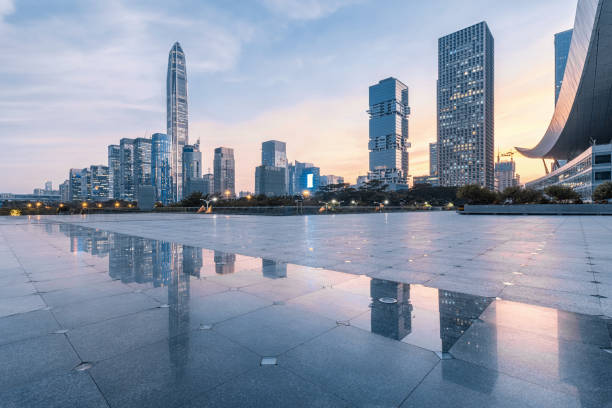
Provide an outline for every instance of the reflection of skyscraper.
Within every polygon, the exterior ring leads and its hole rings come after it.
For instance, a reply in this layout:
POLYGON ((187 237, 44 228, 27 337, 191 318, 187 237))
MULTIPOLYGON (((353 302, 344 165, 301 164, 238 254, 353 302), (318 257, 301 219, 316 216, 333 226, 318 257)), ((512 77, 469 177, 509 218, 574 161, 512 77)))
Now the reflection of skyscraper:
POLYGON ((401 283, 378 279, 371 279, 370 284, 370 293, 372 298, 371 317, 371 331, 389 338, 400 340, 407 336, 411 331, 411 316, 412 306, 410 303, 410 285, 401 283), (393 298, 395 302, 391 303, 393 298))
POLYGON ((492 298, 482 297, 465 294, 443 290, 438 290, 438 297, 440 320, 440 337, 442 340, 442 352, 448 352, 455 343, 492 302, 492 298))
POLYGON ((554 38, 555 58, 555 105, 557 103, 563 80, 570 49, 571 41, 573 33, 573 29, 571 29, 555 34, 554 38))
POLYGON ((177 201, 182 199, 183 178, 182 173, 183 168, 182 163, 182 152, 183 148, 188 142, 188 106, 186 66, 185 54, 177 41, 172 47, 169 53, 167 76, 167 135, 170 137, 172 145, 171 150, 172 154, 171 163, 171 167, 173 191, 173 201, 177 201))
POLYGON ((200 272, 202 268, 203 264, 202 248, 193 247, 189 246, 183 246, 183 273, 196 277, 200 277, 200 272))
POLYGON ((263 276, 265 277, 274 279, 287 277, 287 265, 286 263, 268 259, 262 259, 262 268, 263 276))
POLYGON ((215 270, 217 274, 229 274, 234 273, 235 269, 236 255, 232 253, 227 253, 219 251, 214 251, 214 256, 215 270))
POLYGON ((119 182, 120 190, 120 198, 126 200, 133 201, 135 197, 134 163, 134 139, 124 138, 120 140, 120 184, 119 182))

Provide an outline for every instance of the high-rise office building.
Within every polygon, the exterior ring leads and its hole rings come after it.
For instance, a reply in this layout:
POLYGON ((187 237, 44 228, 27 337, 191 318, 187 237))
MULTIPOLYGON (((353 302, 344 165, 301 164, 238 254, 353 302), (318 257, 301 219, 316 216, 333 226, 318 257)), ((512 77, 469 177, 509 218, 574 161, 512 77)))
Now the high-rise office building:
POLYGON ((134 142, 134 180, 135 194, 140 186, 148 186, 152 185, 152 140, 147 138, 136 138, 134 142))
POLYGON ((287 168, 263 165, 256 167, 255 175, 255 195, 278 196, 287 195, 287 168))
POLYGON ((185 55, 179 43, 177 41, 172 47, 169 53, 167 76, 167 134, 171 140, 171 167, 173 194, 172 198, 174 202, 182 199, 183 179, 182 151, 184 146, 188 144, 188 110, 186 64, 185 55))
POLYGON ((486 23, 482 22, 440 38, 438 42, 438 83, 437 88, 438 130, 437 135, 438 175, 441 186, 460 186, 470 184, 477 184, 492 190, 494 185, 494 40, 486 23))
POLYGON ((186 183, 190 179, 196 179, 201 178, 202 170, 202 155, 199 149, 199 142, 194 145, 185 145, 183 149, 183 155, 182 159, 183 165, 183 182, 186 183))
POLYGON ((219 147, 214 150, 214 161, 213 165, 214 171, 214 185, 215 193, 221 194, 224 197, 235 197, 235 166, 234 153, 233 148, 219 147))
POLYGON ((65 202, 70 201, 70 182, 69 180, 65 180, 64 182, 59 185, 60 200, 65 202))
POLYGON ((438 174, 438 162, 437 143, 430 143, 429 146, 429 158, 430 172, 430 176, 437 176, 438 174))
POLYGON ((286 154, 286 143, 273 140, 262 142, 261 166, 256 167, 255 176, 255 194, 259 195, 276 196, 286 195, 288 192, 288 166, 286 154))
POLYGON ((82 191, 82 177, 87 177, 87 174, 83 172, 84 169, 77 169, 73 168, 69 170, 69 175, 68 182, 69 180, 68 193, 68 201, 73 201, 86 199, 87 191, 82 191))
POLYGON ((151 164, 151 175, 152 183, 155 189, 155 199, 165 205, 170 203, 172 199, 172 184, 170 168, 171 152, 171 142, 168 135, 161 133, 156 133, 152 135, 151 164))
POLYGON ((133 201, 135 197, 134 161, 135 139, 124 138, 120 140, 120 180, 119 184, 120 188, 119 198, 124 200, 133 201))
POLYGON ((92 165, 89 170, 90 180, 90 189, 91 193, 89 198, 93 200, 100 201, 105 201, 109 199, 109 170, 108 166, 98 165, 92 165))
POLYGON ((569 53, 573 32, 573 28, 559 33, 555 34, 554 38, 555 58, 555 106, 558 99, 562 84, 569 53))
POLYGON ((262 159, 261 163, 263 166, 282 167, 286 168, 288 164, 287 160, 286 149, 286 143, 279 141, 271 140, 262 143, 262 159))
POLYGON ((369 178, 380 180, 389 185, 390 189, 397 189, 407 185, 409 176, 408 149, 411 145, 408 141, 408 119, 410 112, 408 96, 408 87, 400 81, 394 78, 387 78, 369 88, 369 141, 368 145, 369 151, 369 178))
POLYGON ((114 199, 121 199, 121 149, 119 145, 108 145, 108 157, 109 179, 109 198, 114 199))
POLYGON ((53 191, 52 185, 52 181, 46 181, 45 184, 44 191, 49 192, 53 191))

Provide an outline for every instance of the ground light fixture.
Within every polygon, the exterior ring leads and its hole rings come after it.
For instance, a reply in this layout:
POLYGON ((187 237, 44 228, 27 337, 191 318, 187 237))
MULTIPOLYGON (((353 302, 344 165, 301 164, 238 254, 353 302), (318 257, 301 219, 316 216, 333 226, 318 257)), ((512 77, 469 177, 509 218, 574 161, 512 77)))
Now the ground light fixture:
POLYGON ((114 206, 116 207, 114 208, 119 208, 120 207, 120 203, 119 202, 115 202, 114 206))
POLYGON ((82 205, 83 208, 87 208, 88 205, 87 202, 83 202, 82 205))

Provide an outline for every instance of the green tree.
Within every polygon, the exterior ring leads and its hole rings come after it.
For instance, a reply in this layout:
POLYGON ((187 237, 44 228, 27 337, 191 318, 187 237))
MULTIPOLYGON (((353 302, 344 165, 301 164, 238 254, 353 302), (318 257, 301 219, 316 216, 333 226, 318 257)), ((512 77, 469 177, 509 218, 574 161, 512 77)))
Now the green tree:
POLYGON ((569 202, 581 199, 580 198, 580 195, 576 192, 570 187, 559 185, 553 185, 545 188, 544 193, 550 197, 557 202, 569 202))
POLYGON ((463 200, 469 204, 490 204, 495 203, 498 199, 498 195, 494 192, 480 186, 476 184, 461 186, 457 192, 457 198, 463 200))
POLYGON ((501 194, 501 198, 504 200, 511 200, 515 204, 522 204, 539 203, 543 201, 543 194, 539 191, 532 189, 523 188, 519 186, 513 186, 505 189, 501 194))
POLYGON ((593 196, 593 200, 596 201, 604 201, 612 199, 612 182, 605 182, 601 184, 594 190, 593 196))

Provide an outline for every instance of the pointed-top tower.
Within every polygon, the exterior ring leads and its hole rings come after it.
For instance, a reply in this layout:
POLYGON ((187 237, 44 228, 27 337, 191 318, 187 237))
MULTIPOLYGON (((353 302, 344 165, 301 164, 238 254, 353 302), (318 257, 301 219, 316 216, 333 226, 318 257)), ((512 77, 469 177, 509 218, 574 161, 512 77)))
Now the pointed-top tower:
POLYGON ((182 154, 183 147, 188 143, 188 113, 186 63, 185 56, 180 44, 177 41, 172 47, 169 53, 167 75, 167 134, 171 141, 171 163, 172 197, 173 202, 183 199, 182 154))

